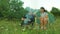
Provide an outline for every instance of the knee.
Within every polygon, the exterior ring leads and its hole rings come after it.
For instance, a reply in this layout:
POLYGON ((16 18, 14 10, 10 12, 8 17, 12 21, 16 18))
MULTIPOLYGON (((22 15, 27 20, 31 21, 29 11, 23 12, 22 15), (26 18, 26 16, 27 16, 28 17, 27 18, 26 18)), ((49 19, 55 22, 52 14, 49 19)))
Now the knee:
POLYGON ((44 21, 48 21, 48 19, 46 18, 44 18, 44 21))
POLYGON ((41 21, 43 21, 43 18, 40 18, 41 21))

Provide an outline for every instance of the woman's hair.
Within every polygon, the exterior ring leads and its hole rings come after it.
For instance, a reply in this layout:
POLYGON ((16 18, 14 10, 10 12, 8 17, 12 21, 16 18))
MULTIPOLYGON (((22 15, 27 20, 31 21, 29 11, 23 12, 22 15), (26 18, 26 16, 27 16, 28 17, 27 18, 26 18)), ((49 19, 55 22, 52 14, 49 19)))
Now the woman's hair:
POLYGON ((46 11, 44 7, 39 8, 44 10, 44 12, 47 12, 47 9, 46 11))

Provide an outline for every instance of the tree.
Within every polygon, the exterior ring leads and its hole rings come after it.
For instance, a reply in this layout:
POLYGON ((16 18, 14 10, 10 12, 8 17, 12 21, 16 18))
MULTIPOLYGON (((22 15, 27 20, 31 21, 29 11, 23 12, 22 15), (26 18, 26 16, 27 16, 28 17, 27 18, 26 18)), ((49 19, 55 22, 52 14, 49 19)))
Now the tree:
POLYGON ((52 7, 51 14, 52 12, 55 16, 59 16, 60 14, 60 10, 58 8, 52 7))
POLYGON ((17 18, 20 19, 24 14, 26 14, 27 11, 22 6, 23 5, 23 2, 18 0, 11 0, 9 4, 10 4, 10 11, 11 12, 10 15, 8 16, 9 18, 11 17, 11 18, 17 18), (18 1, 19 1, 19 2, 18 1), (10 17, 9 16, 10 16, 10 17))
POLYGON ((0 0, 0 16, 4 16, 2 17, 10 19, 14 18, 19 19, 28 12, 21 6, 23 6, 23 2, 20 0, 0 0))

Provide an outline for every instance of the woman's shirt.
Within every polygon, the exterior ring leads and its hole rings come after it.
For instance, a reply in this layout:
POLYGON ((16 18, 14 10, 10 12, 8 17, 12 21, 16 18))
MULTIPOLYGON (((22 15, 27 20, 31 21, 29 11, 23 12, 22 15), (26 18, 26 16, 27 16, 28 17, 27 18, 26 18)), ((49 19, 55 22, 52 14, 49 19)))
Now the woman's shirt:
POLYGON ((49 14, 46 12, 42 13, 41 14, 42 19, 43 18, 47 16, 49 14))

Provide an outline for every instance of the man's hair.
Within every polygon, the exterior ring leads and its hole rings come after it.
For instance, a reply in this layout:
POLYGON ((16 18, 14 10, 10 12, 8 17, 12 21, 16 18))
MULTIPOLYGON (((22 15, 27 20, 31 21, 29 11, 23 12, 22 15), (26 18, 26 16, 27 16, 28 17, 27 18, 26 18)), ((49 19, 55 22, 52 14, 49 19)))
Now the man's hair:
POLYGON ((23 18, 26 18, 26 16, 23 16, 23 18))

